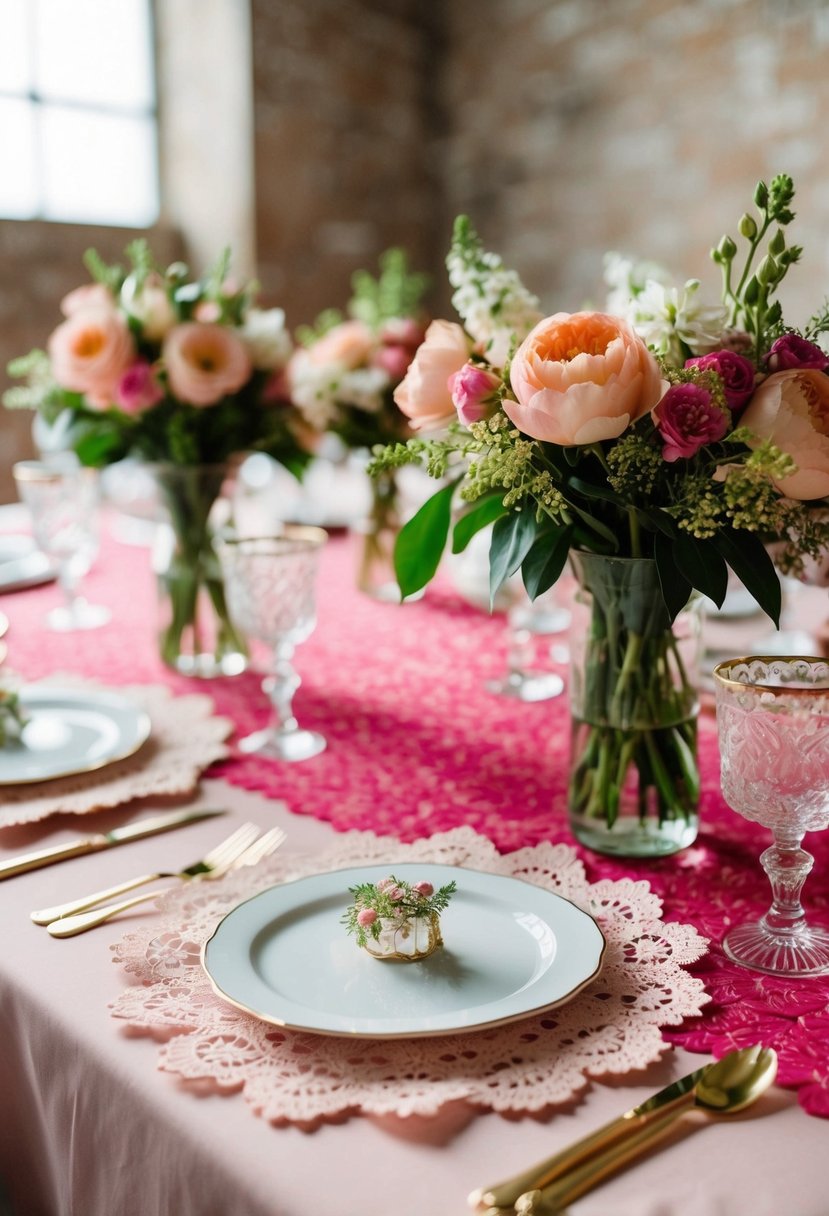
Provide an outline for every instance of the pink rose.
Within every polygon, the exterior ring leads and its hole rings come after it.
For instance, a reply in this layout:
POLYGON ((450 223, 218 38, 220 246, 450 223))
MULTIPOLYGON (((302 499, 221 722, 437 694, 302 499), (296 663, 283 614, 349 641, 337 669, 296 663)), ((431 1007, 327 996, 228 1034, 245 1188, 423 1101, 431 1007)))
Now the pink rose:
POLYGON ((79 307, 54 330, 48 341, 53 377, 62 388, 85 394, 89 406, 94 409, 108 409, 112 404, 120 378, 135 357, 134 343, 125 320, 112 306, 79 307))
POLYGON ((653 417, 664 443, 662 453, 664 460, 671 463, 680 458, 691 458, 707 443, 717 441, 724 436, 728 428, 728 420, 722 409, 714 400, 710 392, 701 385, 689 383, 672 385, 653 410, 653 417))
POLYGON ((742 355, 729 350, 720 350, 703 356, 686 360, 685 367, 696 367, 704 371, 713 371, 719 376, 723 384, 725 399, 730 409, 735 411, 741 409, 747 402, 753 393, 755 385, 755 369, 751 361, 742 355))
POLYGON ((782 495, 797 500, 811 500, 829 496, 829 377, 822 372, 811 369, 791 369, 772 374, 760 384, 741 419, 741 424, 747 426, 759 440, 769 440, 793 458, 798 467, 797 472, 774 483, 782 495))
POLYGON ((414 430, 438 426, 450 420, 455 414, 449 382, 450 377, 461 369, 471 353, 471 342, 460 325, 445 321, 433 321, 428 328, 424 341, 418 349, 404 379, 394 391, 394 401, 410 420, 414 430))
POLYGON ((162 355, 171 391, 180 400, 196 406, 208 406, 237 391, 245 384, 252 374, 252 367, 249 355, 239 338, 225 326, 195 322, 188 322, 174 327, 164 341, 162 355))
POLYGON ((371 366, 384 370, 392 383, 399 383, 405 375, 411 362, 414 352, 410 346, 389 344, 384 344, 373 353, 370 360, 371 366))
POLYGON ((163 399, 164 393, 155 376, 153 369, 150 364, 143 360, 137 360, 123 374, 115 391, 115 402, 123 412, 132 415, 137 415, 154 406, 163 399))
POLYGON ((425 337, 425 331, 422 325, 412 318, 393 318, 383 323, 379 335, 381 343, 393 345, 402 345, 414 349, 421 345, 425 337))
POLYGON ((96 307, 114 308, 114 299, 108 288, 99 283, 93 283, 80 286, 67 294, 61 301, 60 308, 65 317, 69 317, 81 309, 96 307))
POLYGON ((825 372, 829 367, 829 358, 819 346, 794 334, 789 333, 782 336, 774 342, 766 358, 768 369, 772 372, 794 369, 809 369, 825 372))
POLYGON ((593 443, 618 437, 628 426, 650 410, 664 391, 657 362, 644 344, 625 321, 605 314, 583 312, 573 314, 559 313, 538 323, 515 353, 510 366, 510 379, 517 401, 506 399, 501 408, 522 432, 532 438, 565 446, 593 443))
POLYGON ((311 362, 319 366, 335 363, 351 371, 366 362, 373 348, 374 340, 371 330, 363 322, 354 320, 345 322, 335 326, 308 349, 307 353, 311 362))
POLYGON ((432 884, 426 881, 420 881, 413 885, 413 890, 424 898, 430 897, 434 892, 434 888, 432 884))
POLYGON ((459 421, 467 427, 491 415, 498 401, 498 389, 502 381, 500 377, 478 364, 468 362, 462 369, 449 378, 452 401, 457 411, 459 421))
POLYGON ((377 914, 375 910, 369 908, 365 908, 357 913, 357 923, 363 927, 369 927, 377 920, 377 914))

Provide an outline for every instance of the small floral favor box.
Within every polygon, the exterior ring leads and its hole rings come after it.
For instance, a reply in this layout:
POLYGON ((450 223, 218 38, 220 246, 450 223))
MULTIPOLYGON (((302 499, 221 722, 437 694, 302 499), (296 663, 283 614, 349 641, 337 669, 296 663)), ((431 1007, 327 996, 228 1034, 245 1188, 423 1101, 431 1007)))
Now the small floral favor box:
POLYGON ((354 901, 341 918, 349 933, 354 934, 358 945, 374 957, 385 960, 416 961, 426 958, 443 944, 440 928, 440 913, 445 909, 456 889, 454 880, 436 891, 431 883, 425 881, 410 883, 391 875, 376 883, 364 883, 349 889, 354 901))

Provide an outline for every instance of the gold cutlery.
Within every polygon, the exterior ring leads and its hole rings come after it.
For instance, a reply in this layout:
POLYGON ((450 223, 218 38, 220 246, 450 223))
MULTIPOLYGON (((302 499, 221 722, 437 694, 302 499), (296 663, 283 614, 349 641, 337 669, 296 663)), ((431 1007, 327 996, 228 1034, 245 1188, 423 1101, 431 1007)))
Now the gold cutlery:
POLYGON ((227 813, 222 809, 203 809, 173 812, 140 821, 111 831, 83 838, 73 843, 50 847, 13 858, 0 864, 0 880, 21 874, 59 861, 108 849, 124 843, 166 831, 207 818, 215 817, 227 813))
POLYGON ((504 1182, 474 1191, 469 1197, 469 1204, 491 1216, 515 1211, 523 1216, 552 1216, 636 1157, 688 1110, 698 1109, 715 1116, 736 1113, 754 1102, 773 1082, 778 1067, 775 1051, 756 1045, 735 1051, 673 1083, 649 1099, 565 1150, 504 1182))
POLYGON ((83 912, 90 908, 113 899, 142 885, 164 878, 180 878, 184 880, 209 872, 232 861, 257 838, 258 831, 255 825, 248 823, 243 825, 203 857, 177 872, 162 871, 145 874, 119 884, 75 899, 62 904, 34 911, 30 915, 33 922, 39 925, 47 925, 56 920, 83 912))
MULTIPOLYGON (((46 928, 50 935, 57 938, 67 938, 97 927, 119 914, 140 904, 154 899, 173 888, 166 887, 133 897, 119 903, 104 905, 76 915, 64 916, 49 923, 46 928)), ((234 848, 234 855, 220 864, 192 875, 188 874, 184 880, 194 882, 224 877, 228 872, 247 866, 255 864, 271 854, 285 841, 286 835, 282 829, 274 828, 260 838, 254 840, 240 850, 234 848)), ((171 877, 184 877, 183 871, 171 877)))

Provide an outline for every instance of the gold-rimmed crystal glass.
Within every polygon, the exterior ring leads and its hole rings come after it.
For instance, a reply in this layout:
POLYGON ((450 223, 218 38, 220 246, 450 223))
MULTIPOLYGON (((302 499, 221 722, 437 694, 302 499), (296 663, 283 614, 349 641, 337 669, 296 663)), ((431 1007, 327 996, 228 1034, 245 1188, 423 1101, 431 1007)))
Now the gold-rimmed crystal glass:
POLYGON ((99 546, 97 519, 98 495, 98 476, 96 470, 78 465, 56 465, 34 460, 15 462, 13 472, 20 499, 30 511, 34 537, 39 548, 56 561, 59 581, 65 597, 65 604, 49 613, 47 619, 48 627, 59 632, 96 628, 108 622, 111 614, 106 607, 89 603, 80 593, 80 583, 96 557, 99 546))
POLYGON ((218 545, 228 604, 232 617, 248 637, 264 642, 271 650, 269 675, 263 682, 263 688, 270 698, 273 714, 271 725, 242 739, 238 745, 243 752, 264 754, 286 761, 304 760, 319 754, 326 746, 326 739, 317 732, 301 728, 293 714, 292 701, 301 681, 292 663, 295 647, 310 635, 316 624, 315 586, 320 552, 327 538, 326 531, 315 527, 286 527, 276 536, 224 537, 218 545))
POLYGON ((772 830, 774 842, 760 857, 772 885, 773 901, 769 911, 756 922, 743 923, 730 931, 723 942, 724 951, 735 961, 752 969, 776 975, 803 976, 829 973, 829 930, 808 924, 801 902, 801 891, 815 859, 800 846, 805 833, 829 827, 829 663, 823 658, 748 656, 720 662, 714 670, 723 793, 730 806, 741 815, 772 830))

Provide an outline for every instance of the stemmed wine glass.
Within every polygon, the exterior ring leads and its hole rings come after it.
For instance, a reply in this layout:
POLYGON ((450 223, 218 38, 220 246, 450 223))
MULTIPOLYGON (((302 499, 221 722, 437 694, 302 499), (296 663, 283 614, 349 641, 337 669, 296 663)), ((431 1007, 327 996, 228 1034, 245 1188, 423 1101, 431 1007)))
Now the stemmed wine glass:
POLYGON ((829 661, 810 657, 750 657, 721 661, 714 670, 723 792, 731 807, 740 814, 771 829, 775 841, 760 857, 772 885, 772 907, 759 921, 739 925, 728 933, 722 946, 730 958, 747 967, 774 975, 803 976, 829 973, 829 931, 808 924, 799 898, 815 858, 800 847, 804 833, 829 827, 829 661))
MULTIPOLYGON (((570 623, 570 613, 553 599, 551 593, 531 603, 519 580, 510 582, 503 590, 508 597, 507 616, 507 670, 505 675, 486 681, 487 690, 498 695, 514 697, 525 702, 535 702, 560 696, 564 689, 564 680, 554 671, 535 669, 536 636, 564 632, 570 623)), ((553 657, 558 656, 551 650, 553 657)))
POLYGON ((245 737, 238 744, 243 752, 261 754, 288 761, 305 760, 318 754, 326 748, 326 739, 317 732, 300 728, 293 714, 292 701, 301 681, 292 664, 295 647, 310 635, 316 625, 315 584, 320 551, 327 538, 326 531, 315 527, 286 526, 279 535, 262 537, 224 537, 217 546, 223 573, 229 610, 234 623, 247 635, 265 642, 272 649, 271 672, 262 685, 271 702, 274 718, 268 727, 245 737))
POLYGON ((78 465, 60 465, 31 460, 14 463, 13 472, 20 499, 30 510, 35 541, 42 551, 55 559, 58 567, 58 579, 66 599, 65 605, 50 612, 47 617, 48 626, 55 631, 85 630, 99 627, 109 621, 111 614, 106 607, 89 603, 79 592, 81 580, 91 567, 99 547, 97 527, 98 484, 96 470, 78 465))

